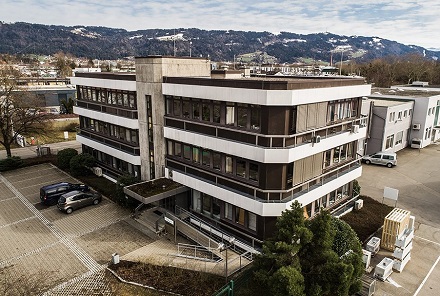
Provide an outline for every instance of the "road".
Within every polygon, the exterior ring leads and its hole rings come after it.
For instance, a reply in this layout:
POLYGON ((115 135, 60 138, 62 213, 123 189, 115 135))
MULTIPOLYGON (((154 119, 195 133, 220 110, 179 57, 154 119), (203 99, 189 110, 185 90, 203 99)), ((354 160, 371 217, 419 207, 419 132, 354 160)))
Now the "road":
MULTIPOLYGON (((81 144, 75 140, 71 141, 47 144, 42 147, 49 147, 51 151, 51 154, 57 154, 58 151, 64 149, 68 148, 72 148, 77 150, 81 153, 81 144)), ((12 156, 18 156, 24 159, 25 158, 31 158, 37 156, 37 147, 36 145, 34 146, 29 146, 21 148, 18 148, 12 149, 12 156)), ((7 157, 6 152, 6 150, 0 150, 0 159, 4 159, 7 157)))

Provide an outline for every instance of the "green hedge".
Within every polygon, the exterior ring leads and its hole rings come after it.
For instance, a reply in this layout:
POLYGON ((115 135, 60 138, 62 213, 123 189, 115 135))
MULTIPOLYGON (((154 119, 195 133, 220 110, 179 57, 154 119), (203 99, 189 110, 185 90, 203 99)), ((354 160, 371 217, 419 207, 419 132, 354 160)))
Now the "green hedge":
POLYGON ((0 160, 0 171, 6 171, 15 169, 21 167, 23 164, 23 160, 18 156, 13 156, 2 160, 0 160))

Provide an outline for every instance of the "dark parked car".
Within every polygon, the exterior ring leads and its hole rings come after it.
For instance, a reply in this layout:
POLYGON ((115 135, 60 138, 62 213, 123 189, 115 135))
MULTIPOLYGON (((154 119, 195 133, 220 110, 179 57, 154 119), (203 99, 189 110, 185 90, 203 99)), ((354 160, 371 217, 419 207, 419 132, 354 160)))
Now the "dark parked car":
POLYGON ((71 191, 78 190, 84 192, 89 191, 89 187, 84 184, 76 184, 65 182, 57 183, 41 187, 40 192, 40 199, 42 203, 48 205, 52 205, 57 204, 59 198, 64 194, 71 191))
POLYGON ((57 206, 59 210, 64 211, 68 214, 72 213, 74 209, 75 210, 89 205, 96 205, 100 203, 102 199, 102 197, 100 193, 89 191, 90 192, 72 191, 64 194, 59 198, 57 206))

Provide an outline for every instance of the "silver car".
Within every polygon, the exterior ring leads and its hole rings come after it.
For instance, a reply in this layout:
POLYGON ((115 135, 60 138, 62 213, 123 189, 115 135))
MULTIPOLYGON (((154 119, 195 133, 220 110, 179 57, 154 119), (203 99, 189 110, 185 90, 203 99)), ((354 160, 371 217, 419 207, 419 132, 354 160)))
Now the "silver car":
POLYGON ((64 194, 59 198, 57 206, 59 210, 66 212, 68 214, 72 213, 74 209, 75 210, 89 205, 96 205, 100 203, 102 199, 102 195, 96 192, 91 192, 71 191, 71 192, 64 194))
POLYGON ((390 168, 396 165, 397 165, 397 157, 396 153, 390 152, 377 152, 377 153, 369 155, 363 156, 362 161, 366 163, 367 164, 371 164, 369 163, 375 164, 384 165, 390 168))

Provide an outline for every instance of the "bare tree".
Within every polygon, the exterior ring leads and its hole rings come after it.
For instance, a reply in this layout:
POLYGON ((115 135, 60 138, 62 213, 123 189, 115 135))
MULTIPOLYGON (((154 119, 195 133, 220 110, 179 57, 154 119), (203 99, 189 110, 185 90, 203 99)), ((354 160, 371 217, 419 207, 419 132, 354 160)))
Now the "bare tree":
POLYGON ((44 106, 44 102, 34 94, 28 91, 26 87, 18 85, 21 74, 11 66, 0 66, 0 143, 6 150, 8 157, 11 157, 11 146, 16 141, 18 136, 29 136, 44 133, 46 127, 51 116, 42 112, 42 106, 44 106))

